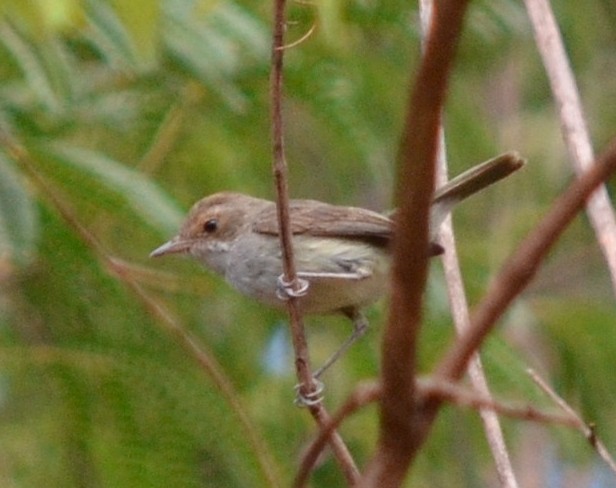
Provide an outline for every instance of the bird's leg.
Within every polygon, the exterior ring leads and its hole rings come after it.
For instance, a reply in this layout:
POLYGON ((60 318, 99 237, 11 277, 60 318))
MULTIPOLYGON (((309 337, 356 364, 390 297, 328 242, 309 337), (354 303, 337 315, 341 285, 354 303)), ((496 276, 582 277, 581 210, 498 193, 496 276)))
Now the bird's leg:
POLYGON ((363 313, 358 310, 353 308, 343 310, 343 313, 353 321, 353 332, 343 343, 312 376, 317 379, 331 366, 359 339, 364 335, 368 328, 369 324, 367 319, 363 313))
MULTIPOLYGON (((370 271, 360 269, 353 272, 338 273, 332 272, 311 272, 297 271, 297 278, 300 286, 298 290, 294 290, 291 285, 285 281, 283 275, 278 277, 276 295, 282 300, 286 300, 291 297, 301 297, 305 295, 309 292, 309 279, 336 279, 359 280, 364 279, 372 275, 370 271)), ((331 355, 323 365, 315 372, 313 376, 316 380, 332 365, 360 338, 364 335, 368 327, 368 320, 360 311, 352 307, 341 310, 343 313, 353 321, 353 333, 344 342, 335 353, 331 355)), ((299 402, 303 404, 308 403, 304 401, 299 402)))

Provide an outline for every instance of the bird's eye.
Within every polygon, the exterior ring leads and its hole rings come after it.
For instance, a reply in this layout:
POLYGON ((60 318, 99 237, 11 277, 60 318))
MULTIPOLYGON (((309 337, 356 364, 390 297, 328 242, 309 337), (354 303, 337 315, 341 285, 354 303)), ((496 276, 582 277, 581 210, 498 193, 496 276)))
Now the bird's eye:
POLYGON ((218 227, 218 221, 215 219, 209 219, 203 224, 203 228, 204 232, 208 233, 212 233, 216 231, 218 227))

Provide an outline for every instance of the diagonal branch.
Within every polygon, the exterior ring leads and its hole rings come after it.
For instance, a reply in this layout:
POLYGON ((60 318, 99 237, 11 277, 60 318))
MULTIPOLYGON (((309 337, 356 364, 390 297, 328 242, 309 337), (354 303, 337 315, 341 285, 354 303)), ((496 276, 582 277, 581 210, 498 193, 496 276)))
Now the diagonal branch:
MULTIPOLYGON (((569 64, 563 41, 548 0, 524 0, 534 31, 535 37, 550 83, 557 106, 561 124, 561 130, 575 170, 579 175, 590 168, 595 158, 578 91, 573 73, 569 64)), ((607 264, 608 271, 610 275, 614 294, 616 295, 616 217, 605 186, 600 186, 588 201, 586 210, 607 264)))
POLYGON ((564 193, 558 197, 547 214, 504 265, 500 273, 496 276, 485 297, 476 308, 471 318, 471 327, 452 347, 438 368, 437 374, 447 379, 458 380, 464 373, 472 354, 477 351, 488 334, 494 328, 497 321, 516 297, 523 291, 533 278, 546 255, 573 219, 583 208, 587 200, 596 188, 608 179, 616 170, 616 137, 593 166, 583 175, 571 183, 564 193))
POLYGON ((613 473, 616 474, 616 462, 612 457, 603 443, 597 436, 594 427, 590 424, 586 423, 576 411, 567 403, 533 370, 529 369, 527 372, 535 383, 568 415, 574 420, 574 426, 581 431, 593 448, 606 463, 613 473))

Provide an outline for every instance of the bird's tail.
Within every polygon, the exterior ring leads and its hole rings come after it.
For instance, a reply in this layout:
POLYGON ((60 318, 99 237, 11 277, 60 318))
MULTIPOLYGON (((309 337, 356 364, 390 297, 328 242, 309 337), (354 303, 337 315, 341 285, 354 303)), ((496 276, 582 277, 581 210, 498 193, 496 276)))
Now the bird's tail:
POLYGON ((435 232, 456 204, 479 191, 508 176, 522 167, 526 161, 516 152, 508 152, 477 165, 454 178, 436 190, 431 211, 431 227, 435 232))

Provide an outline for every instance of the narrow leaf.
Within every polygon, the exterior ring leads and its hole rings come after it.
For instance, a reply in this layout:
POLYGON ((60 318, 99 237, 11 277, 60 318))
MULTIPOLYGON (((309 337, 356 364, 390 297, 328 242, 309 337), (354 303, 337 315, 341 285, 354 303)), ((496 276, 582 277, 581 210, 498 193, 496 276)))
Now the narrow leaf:
POLYGON ((31 260, 34 254, 38 235, 38 223, 35 205, 23 184, 18 174, 13 168, 5 157, 0 152, 0 260, 8 260, 14 264, 25 265, 31 260))
POLYGON ((121 197, 144 222, 166 235, 176 232, 182 218, 183 213, 169 196, 158 185, 143 174, 97 152, 89 150, 58 144, 53 144, 52 149, 53 155, 59 158, 73 169, 96 179, 97 183, 114 194, 121 197))

